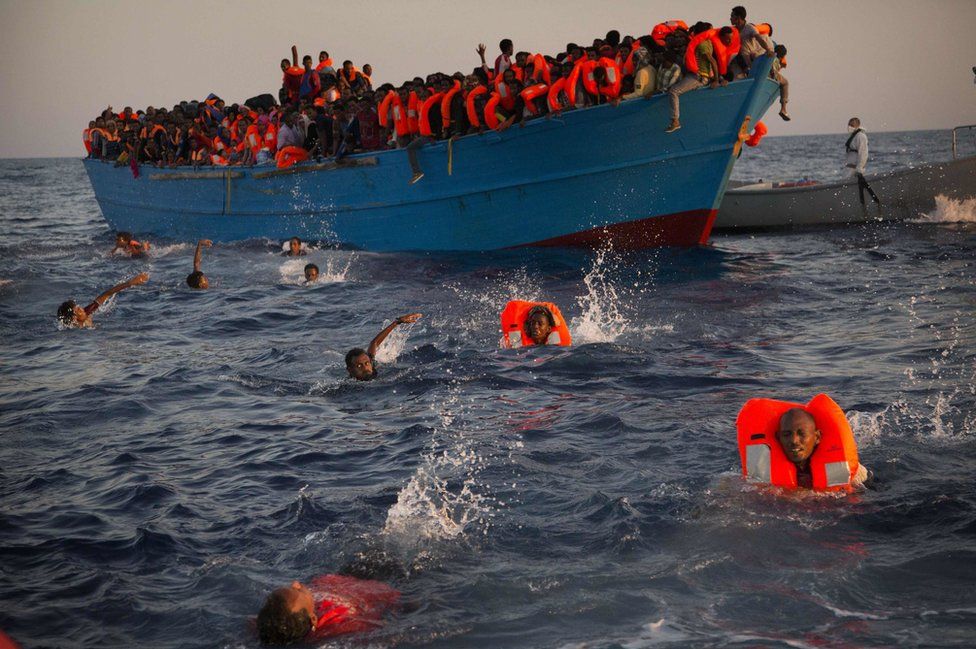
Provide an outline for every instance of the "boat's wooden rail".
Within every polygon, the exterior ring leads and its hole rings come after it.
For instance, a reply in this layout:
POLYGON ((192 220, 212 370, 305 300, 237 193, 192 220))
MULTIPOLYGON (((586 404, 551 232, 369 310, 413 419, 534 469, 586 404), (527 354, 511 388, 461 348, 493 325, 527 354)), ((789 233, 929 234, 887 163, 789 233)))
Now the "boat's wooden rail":
MULTIPOLYGON (((351 158, 314 164, 297 165, 282 169, 270 169, 266 171, 258 171, 251 174, 254 179, 261 179, 294 174, 360 167, 369 167, 378 165, 378 157, 365 157, 351 158)), ((218 170, 157 173, 149 176, 150 180, 157 181, 202 180, 226 180, 243 178, 245 175, 244 171, 229 169, 218 170)))

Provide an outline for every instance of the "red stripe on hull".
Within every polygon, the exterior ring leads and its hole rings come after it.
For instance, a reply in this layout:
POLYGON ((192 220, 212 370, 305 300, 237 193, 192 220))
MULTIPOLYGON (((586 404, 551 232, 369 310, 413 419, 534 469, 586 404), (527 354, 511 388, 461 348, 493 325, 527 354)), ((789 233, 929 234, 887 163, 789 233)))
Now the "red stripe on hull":
POLYGON ((585 231, 543 240, 523 245, 534 247, 597 247, 610 240, 615 248, 623 250, 662 247, 690 247, 707 243, 713 225, 717 215, 717 210, 700 209, 640 219, 596 228, 585 231))

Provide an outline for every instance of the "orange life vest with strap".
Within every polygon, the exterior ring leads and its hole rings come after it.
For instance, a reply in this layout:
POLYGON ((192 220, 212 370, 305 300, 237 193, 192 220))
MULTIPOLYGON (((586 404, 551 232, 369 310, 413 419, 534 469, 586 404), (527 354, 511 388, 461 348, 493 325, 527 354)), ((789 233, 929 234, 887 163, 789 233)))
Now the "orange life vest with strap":
POLYGON ((419 123, 419 134, 426 137, 434 136, 430 126, 430 110, 439 110, 440 106, 440 102, 445 95, 443 92, 438 92, 427 98, 423 103, 420 110, 419 123))
POLYGON ((768 129, 762 121, 756 122, 756 124, 752 134, 750 136, 745 142, 746 146, 754 147, 758 145, 763 137, 768 133, 768 129))
POLYGON ((718 67, 718 74, 723 75, 727 72, 729 60, 740 51, 740 39, 738 30, 732 28, 732 41, 728 47, 719 38, 719 30, 714 28, 695 35, 688 44, 685 57, 685 66, 689 73, 698 74, 699 68, 695 50, 700 43, 707 39, 711 41, 713 46, 713 55, 718 67))
POLYGON ((524 84, 525 78, 525 72, 523 67, 514 64, 510 66, 514 74, 516 79, 524 84))
POLYGON ((541 96, 547 95, 548 91, 548 86, 544 83, 538 83, 529 86, 522 91, 520 95, 524 101, 526 107, 532 115, 539 115, 539 109, 536 105, 534 100, 541 96))
POLYGON ((688 26, 683 20, 670 20, 658 24, 652 29, 651 36, 654 41, 660 46, 664 46, 666 37, 679 28, 687 30, 688 26))
POLYGON ((476 101, 478 97, 487 93, 489 89, 483 85, 479 85, 468 93, 466 100, 466 109, 469 122, 473 127, 480 127, 482 123, 476 107, 476 101))
POLYGON ((500 123, 495 110, 501 100, 500 95, 496 92, 491 94, 491 95, 485 106, 484 110, 485 124, 492 129, 497 129, 500 123))
POLYGON ((441 106, 442 128, 446 131, 450 124, 451 104, 455 96, 462 90, 460 81, 455 80, 454 85, 451 89, 444 94, 441 100, 441 106))
POLYGON ((330 57, 322 61, 319 62, 315 69, 316 71, 320 71, 327 67, 333 67, 333 61, 330 57))
POLYGON ((277 133, 278 129, 273 124, 269 124, 265 132, 263 139, 263 147, 268 149, 271 154, 274 155, 277 148, 277 133))
POLYGON ((759 23, 754 25, 759 33, 768 37, 772 37, 773 33, 773 26, 769 23, 759 23))
POLYGON ((263 136, 260 132, 256 124, 253 124, 247 128, 245 135, 245 141, 246 145, 255 157, 263 146, 263 136))
POLYGON ((770 484, 787 488, 798 488, 797 468, 787 457, 778 439, 779 423, 782 416, 790 409, 799 408, 812 415, 822 437, 809 460, 813 489, 824 491, 853 491, 852 481, 859 468, 856 444, 849 424, 841 408, 827 395, 819 394, 806 405, 762 398, 749 400, 740 411, 736 421, 738 444, 743 475, 751 481, 770 484))
POLYGON ((503 338, 503 345, 507 348, 513 347, 515 342, 520 341, 521 346, 531 346, 536 345, 525 330, 525 324, 526 318, 531 310, 536 307, 545 307, 553 317, 554 325, 546 344, 565 346, 571 346, 571 337, 566 323, 559 309, 555 304, 548 302, 534 302, 514 300, 509 302, 501 313, 501 326, 503 338))
POLYGON ((563 109, 563 105, 559 98, 561 91, 565 97, 566 95, 566 86, 567 80, 565 77, 561 77, 554 82, 550 87, 547 94, 547 99, 550 112, 554 113, 559 112, 563 109))
POLYGON ((277 168, 286 168, 298 163, 309 159, 309 152, 302 147, 292 146, 287 146, 277 153, 276 158, 276 164, 277 168))

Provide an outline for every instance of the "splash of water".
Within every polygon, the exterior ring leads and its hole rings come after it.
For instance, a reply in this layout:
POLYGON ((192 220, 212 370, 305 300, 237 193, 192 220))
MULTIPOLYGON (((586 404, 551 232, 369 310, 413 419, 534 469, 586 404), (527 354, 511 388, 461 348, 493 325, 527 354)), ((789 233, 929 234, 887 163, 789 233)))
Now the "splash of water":
MULTIPOLYGON (((323 264, 319 264, 319 276, 315 284, 341 283, 347 281, 354 257, 350 257, 344 261, 330 258, 323 264)), ((282 263, 279 268, 280 280, 282 284, 302 285, 306 283, 304 272, 304 267, 309 263, 316 263, 307 257, 290 258, 282 263)))
POLYGON ((375 360, 381 363, 392 363, 396 361, 405 348, 410 331, 411 325, 400 325, 392 331, 387 337, 377 351, 375 360))
POLYGON ((936 198, 936 206, 934 210, 912 221, 918 223, 976 223, 976 198, 960 199, 952 199, 939 194, 936 198))
POLYGON ((439 544, 464 539, 471 530, 486 535, 496 503, 480 476, 492 456, 487 449, 479 451, 469 428, 459 390, 456 385, 440 411, 440 423, 420 466, 399 493, 395 504, 389 509, 382 534, 386 545, 402 557, 414 560, 419 556, 431 556, 439 544))
MULTIPOLYGON (((461 315, 460 320, 443 323, 443 328, 448 328, 462 332, 470 336, 477 336, 485 331, 484 322, 495 322, 494 341, 501 345, 501 334, 499 316, 505 305, 511 300, 540 301, 543 295, 542 289, 537 278, 530 275, 524 266, 511 271, 502 273, 489 284, 487 289, 473 291, 457 283, 447 284, 446 288, 450 289, 460 298, 460 302, 470 307, 461 315)), ((431 323, 439 328, 442 323, 431 323)))
POLYGON ((190 244, 184 243, 179 243, 164 245, 154 245, 150 241, 151 247, 148 254, 152 258, 159 258, 182 252, 190 249, 190 244))
POLYGON ((598 249, 590 269, 582 279, 587 293, 577 298, 577 303, 582 311, 581 316, 574 318, 571 323, 573 339, 581 343, 614 342, 628 330, 630 323, 622 311, 622 304, 630 298, 625 288, 617 286, 611 277, 619 260, 614 255, 612 246, 608 244, 598 249))

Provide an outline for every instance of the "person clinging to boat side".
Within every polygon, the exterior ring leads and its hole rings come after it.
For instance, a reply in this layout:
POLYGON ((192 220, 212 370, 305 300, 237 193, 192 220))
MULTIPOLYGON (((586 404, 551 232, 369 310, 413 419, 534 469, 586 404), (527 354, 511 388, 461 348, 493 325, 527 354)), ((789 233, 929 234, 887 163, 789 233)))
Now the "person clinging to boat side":
POLYGON ((150 246, 148 241, 141 242, 134 239, 131 233, 125 231, 121 231, 116 233, 115 245, 109 254, 119 253, 128 255, 134 258, 143 257, 148 253, 150 246))
POLYGON ((665 132, 670 133, 680 130, 680 96, 686 92, 703 88, 707 85, 713 89, 728 83, 719 73, 719 68, 715 55, 715 47, 713 43, 713 36, 725 46, 732 44, 732 27, 726 26, 716 32, 712 30, 711 24, 702 22, 695 25, 692 29, 693 37, 688 47, 694 47, 693 56, 688 56, 696 63, 697 70, 689 70, 679 82, 672 86, 668 92, 671 106, 671 121, 665 132))
POLYGON ((89 305, 82 307, 71 300, 64 301, 59 307, 57 315, 62 324, 69 327, 82 328, 89 328, 93 326, 92 319, 92 314, 102 306, 109 299, 123 290, 147 283, 150 274, 143 272, 128 280, 111 288, 97 297, 89 305))
POLYGON ((205 289, 209 288, 209 281, 205 274, 201 271, 202 255, 202 248, 212 246, 212 241, 208 240, 200 240, 196 247, 194 258, 194 271, 188 275, 186 279, 188 286, 195 289, 205 289))
POLYGON ((354 348, 347 352, 345 359, 346 368, 350 377, 359 381, 368 381, 376 378, 377 374, 375 366, 375 356, 380 346, 393 330, 400 325, 414 323, 423 316, 419 313, 413 313, 398 317, 375 336, 366 349, 354 348))

